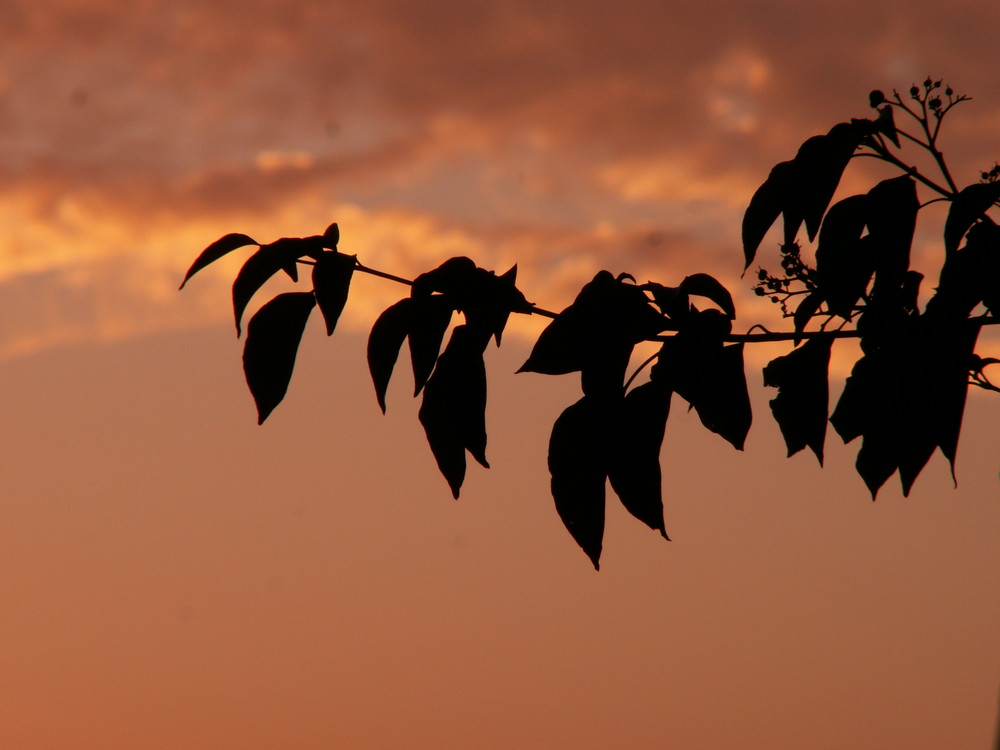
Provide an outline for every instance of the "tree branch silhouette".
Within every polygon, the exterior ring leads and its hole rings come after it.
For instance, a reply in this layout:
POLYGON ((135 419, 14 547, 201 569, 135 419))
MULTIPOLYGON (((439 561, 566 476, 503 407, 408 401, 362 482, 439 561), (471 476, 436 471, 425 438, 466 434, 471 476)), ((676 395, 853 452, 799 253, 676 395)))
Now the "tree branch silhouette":
POLYGON ((1000 361, 975 352, 981 328, 1000 323, 1000 228, 990 214, 1000 200, 1000 164, 980 174, 981 181, 959 188, 937 143, 946 114, 968 98, 929 78, 903 95, 868 94, 875 118, 853 118, 803 142, 792 159, 775 165, 748 205, 741 227, 745 274, 764 239, 781 218, 780 273, 757 268, 753 293, 778 306, 793 330, 771 331, 757 323, 744 333, 733 332, 736 310, 731 292, 713 276, 694 272, 672 286, 600 270, 559 313, 529 302, 516 285, 517 266, 500 275, 465 257, 454 257, 411 280, 367 265, 339 250, 340 230, 334 222, 321 235, 259 243, 245 234, 228 234, 205 248, 186 273, 181 288, 199 271, 234 250, 256 246, 232 284, 237 336, 250 301, 270 278, 281 272, 298 282, 298 266, 311 268, 312 291, 281 293, 259 308, 248 324, 242 365, 262 423, 283 398, 290 382, 302 330, 317 307, 331 336, 347 301, 354 273, 365 273, 408 287, 408 294, 379 315, 368 338, 367 358, 378 405, 385 412, 387 388, 404 342, 408 345, 421 423, 435 460, 454 497, 458 499, 470 457, 488 469, 486 420, 487 379, 483 354, 491 339, 498 346, 511 313, 550 318, 519 371, 555 375, 579 373, 582 396, 556 419, 549 443, 550 488, 560 519, 597 568, 601 556, 607 484, 631 514, 665 538, 659 457, 672 398, 684 400, 707 428, 741 451, 752 422, 744 359, 745 345, 790 341, 793 347, 763 368, 764 385, 778 390, 769 405, 791 456, 808 447, 822 466, 828 423, 846 444, 861 438, 855 467, 874 499, 885 482, 897 473, 905 496, 933 453, 939 450, 954 468, 968 385, 999 392, 985 372, 1000 361), (922 274, 910 268, 911 244, 921 210, 943 200, 950 204, 944 227, 941 273, 933 295, 921 304, 922 274), (844 172, 854 158, 877 158, 900 172, 863 193, 834 200, 844 172), (829 396, 829 361, 835 341, 857 338, 861 352, 832 411, 829 396), (929 177, 900 154, 904 147, 927 151, 941 177, 929 177), (657 343, 660 349, 627 375, 634 348, 643 341, 657 343), (922 137, 897 128, 894 111, 918 123, 922 137), (920 201, 918 185, 938 197, 920 201))

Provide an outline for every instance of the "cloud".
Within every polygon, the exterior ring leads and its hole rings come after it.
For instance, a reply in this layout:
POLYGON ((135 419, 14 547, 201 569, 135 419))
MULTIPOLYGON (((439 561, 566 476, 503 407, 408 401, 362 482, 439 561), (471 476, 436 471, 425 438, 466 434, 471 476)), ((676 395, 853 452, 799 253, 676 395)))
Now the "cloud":
MULTIPOLYGON (((185 291, 186 313, 165 293, 201 247, 227 231, 244 231, 262 240, 314 233, 338 219, 352 248, 372 263, 411 276, 457 253, 502 270, 518 261, 523 286, 540 304, 563 305, 598 268, 613 267, 668 282, 693 270, 715 273, 743 293, 738 228, 743 205, 774 162, 789 158, 803 139, 849 116, 867 116, 867 89, 907 87, 914 76, 938 74, 981 99, 962 106, 944 140, 958 175, 969 181, 999 156, 993 153, 1000 103, 986 98, 1000 87, 1000 72, 982 63, 994 49, 987 24, 968 23, 984 11, 981 3, 822 3, 718 4, 707 14, 703 3, 486 2, 373 0, 366 3, 150 0, 129 14, 109 0, 85 3, 55 0, 44 6, 8 2, 0 12, 8 40, 0 51, 0 138, 7 149, 0 165, 0 282, 27 316, 21 291, 73 299, 73 305, 50 304, 38 321, 14 317, 41 342, 63 317, 71 335, 194 323, 190 309, 207 321, 223 318, 224 307, 201 306, 185 291), (71 307, 101 310, 72 320, 71 307), (121 306, 107 303, 120 286, 121 306)), ((200 282, 225 297, 230 263, 200 282)), ((355 303, 374 310, 387 296, 368 284, 355 303)))

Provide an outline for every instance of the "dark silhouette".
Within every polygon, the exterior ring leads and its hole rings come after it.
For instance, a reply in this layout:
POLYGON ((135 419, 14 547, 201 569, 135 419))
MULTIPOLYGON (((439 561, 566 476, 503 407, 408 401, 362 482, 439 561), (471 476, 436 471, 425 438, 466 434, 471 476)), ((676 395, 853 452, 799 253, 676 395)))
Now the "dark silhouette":
POLYGON ((904 95, 869 94, 875 118, 850 120, 804 142, 793 159, 776 165, 753 197, 743 220, 744 273, 752 266, 765 233, 782 216, 781 274, 758 269, 755 293, 779 305, 794 331, 732 334, 735 310, 730 292, 709 274, 692 274, 673 287, 601 270, 558 315, 528 302, 515 285, 516 267, 499 276, 460 256, 410 281, 368 267, 338 250, 339 230, 334 223, 320 236, 281 239, 263 246, 244 234, 228 234, 206 248, 189 269, 182 286, 198 271, 238 247, 257 246, 235 278, 232 297, 238 336, 247 304, 267 280, 282 270, 296 281, 298 264, 313 265, 312 292, 282 293, 256 311, 248 326, 243 363, 261 423, 286 394, 304 325, 317 305, 332 335, 356 271, 411 285, 410 295, 389 307, 374 323, 366 351, 378 403, 384 413, 387 387, 404 340, 408 341, 416 395, 424 394, 419 416, 435 460, 457 499, 466 473, 466 452, 487 469, 485 412, 487 392, 483 353, 491 338, 498 344, 510 313, 552 317, 520 371, 553 374, 580 373, 583 396, 555 421, 548 449, 551 489, 560 518, 597 568, 602 548, 607 480, 630 514, 668 538, 664 527, 659 456, 673 393, 686 401, 708 428, 742 451, 752 420, 742 351, 748 342, 791 341, 795 348, 764 367, 764 385, 779 389, 770 405, 791 456, 808 446, 822 466, 827 421, 846 443, 862 438, 855 466, 874 498, 885 481, 898 471, 905 496, 935 449, 954 465, 968 384, 998 391, 983 371, 999 361, 974 353, 980 327, 997 322, 1000 311, 1000 228, 988 214, 1000 200, 1000 165, 981 174, 982 181, 959 189, 936 143, 945 114, 966 98, 930 78, 904 95), (923 276, 910 268, 910 248, 919 211, 936 200, 951 203, 944 228, 943 263, 935 293, 921 311, 917 295, 923 276), (902 174, 830 205, 847 164, 859 157, 875 158, 897 167, 902 174), (831 415, 828 403, 828 365, 835 338, 859 338, 862 352, 831 415), (933 179, 903 160, 903 144, 929 152, 940 174, 933 179), (661 350, 626 378, 630 356, 639 341, 661 341, 661 350), (803 225, 814 248, 812 266, 797 238, 803 225), (441 350, 456 311, 465 315, 441 350), (913 134, 895 125, 896 113, 917 129, 913 134), (921 204, 917 184, 937 195, 921 204), (633 387, 633 380, 650 365, 648 381, 633 387))

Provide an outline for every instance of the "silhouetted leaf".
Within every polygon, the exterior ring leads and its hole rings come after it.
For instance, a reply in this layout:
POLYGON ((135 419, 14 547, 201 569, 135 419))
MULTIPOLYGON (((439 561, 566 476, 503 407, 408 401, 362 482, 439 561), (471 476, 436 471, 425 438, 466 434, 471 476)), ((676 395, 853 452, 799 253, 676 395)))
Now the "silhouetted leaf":
MULTIPOLYGON (((691 329, 683 330, 662 345, 657 364, 651 370, 651 379, 662 387, 676 392, 694 408, 705 426, 728 441, 738 450, 742 450, 752 421, 752 414, 744 370, 743 343, 723 346, 721 335, 707 327, 696 333, 691 329)), ((712 319, 707 314, 715 312, 724 322, 729 323, 718 311, 706 310, 699 314, 707 319, 712 319)))
POLYGON ((647 282, 640 288, 649 291, 655 303, 663 314, 677 323, 687 316, 690 310, 690 303, 688 295, 680 287, 668 287, 655 282, 647 282))
POLYGON ((487 338, 465 326, 458 326, 454 330, 447 346, 439 359, 433 374, 427 382, 419 414, 419 418, 439 468, 448 482, 454 497, 458 499, 466 468, 466 450, 484 467, 489 468, 485 453, 487 438, 485 426, 486 390, 486 374, 482 356, 487 338))
POLYGON ((183 289, 188 280, 197 272, 235 249, 250 245, 258 245, 256 241, 247 235, 238 233, 230 233, 212 243, 202 251, 188 270, 179 288, 183 289))
POLYGON ((296 260, 306 255, 313 256, 322 250, 312 238, 282 238, 272 243, 260 246, 257 252, 250 256, 238 273, 233 285, 232 293, 235 319, 238 337, 241 333, 241 324, 242 316, 250 300, 263 284, 279 271, 284 270, 293 280, 297 280, 296 260))
MULTIPOLYGON (((474 261, 467 257, 461 256, 449 259, 433 270, 421 274, 415 278, 411 289, 413 296, 429 295, 435 291, 450 296, 458 303, 468 288, 474 281, 479 270, 474 261)), ((455 306, 460 307, 460 303, 455 306)))
POLYGON ((874 371, 878 365, 872 363, 872 358, 865 356, 858 360, 854 365, 835 408, 830 418, 831 423, 845 444, 852 441, 864 433, 872 417, 877 400, 877 394, 874 383, 875 377, 874 371))
POLYGON ((1000 197, 1000 182, 972 184, 959 192, 952 201, 946 221, 944 231, 944 235, 946 255, 950 254, 957 250, 962 239, 970 228, 1000 197))
POLYGON ((885 135, 897 148, 901 147, 898 133, 894 120, 893 108, 889 104, 878 109, 879 116, 876 122, 877 131, 885 135))
POLYGON ((388 386, 400 349, 411 328, 413 299, 405 298, 386 309, 374 323, 369 338, 367 348, 367 359, 379 406, 385 414, 386 408, 385 397, 388 386))
POLYGON ((822 467, 828 412, 828 367, 833 339, 829 336, 819 336, 808 339, 805 343, 788 354, 772 360, 763 370, 764 385, 779 388, 779 394, 769 402, 772 413, 778 423, 787 446, 789 457, 808 447, 813 451, 822 467))
POLYGON ((765 181, 757 190, 751 199, 742 221, 742 239, 745 261, 744 271, 751 265, 761 242, 769 229, 789 204, 791 194, 794 189, 794 180, 795 168, 792 161, 785 161, 774 166, 765 181))
POLYGON ((323 243, 323 247, 335 250, 336 249, 340 239, 340 232, 338 224, 335 222, 329 225, 322 236, 324 241, 323 243))
POLYGON ((258 410, 258 425, 262 423, 284 397, 293 371, 297 351, 306 322, 315 304, 313 293, 281 293, 260 308, 250 320, 243 355, 243 363, 246 379, 258 410))
POLYGON ((664 526, 660 460, 660 452, 670 406, 671 392, 661 388, 655 383, 649 382, 632 389, 622 401, 615 431, 609 438, 608 477, 614 490, 629 513, 669 540, 664 526))
POLYGON ((872 290, 873 300, 884 304, 888 296, 896 304, 910 261, 910 252, 919 204, 914 179, 905 175, 900 177, 884 180, 879 183, 868 192, 869 212, 867 221, 869 242, 872 248, 875 261, 875 280, 872 290))
POLYGON ((530 371, 548 374, 562 374, 579 370, 583 373, 585 392, 596 395, 596 391, 605 390, 612 396, 623 387, 624 374, 632 348, 638 342, 652 337, 665 327, 666 320, 653 308, 641 287, 615 278, 607 271, 600 271, 581 291, 572 305, 564 310, 543 331, 536 342, 528 359, 518 372, 530 371))
POLYGON ((850 123, 838 123, 827 134, 809 138, 802 144, 793 161, 793 191, 790 196, 790 207, 796 208, 795 214, 800 214, 805 223, 810 241, 814 240, 819 230, 823 216, 835 192, 844 171, 860 141, 861 135, 857 126, 850 123))
POLYGON ((716 304, 731 320, 736 318, 735 308, 731 294, 722 284, 713 277, 704 273, 697 273, 685 277, 679 285, 679 290, 687 294, 704 297, 716 304))
POLYGON ((875 271, 874 254, 867 238, 862 236, 868 220, 869 200, 868 195, 854 195, 837 202, 827 212, 820 231, 816 255, 816 268, 817 282, 831 312, 845 318, 850 316, 857 301, 864 293, 875 271))
POLYGON ((443 339, 452 317, 453 311, 446 297, 439 295, 413 297, 410 308, 409 347, 414 378, 414 396, 418 395, 430 376, 438 357, 443 339))
POLYGON ((312 279, 315 297, 325 322, 327 335, 332 335, 348 298, 350 285, 356 265, 356 256, 324 251, 317 257, 312 272, 312 279))
POLYGON ((795 336, 794 342, 797 346, 801 340, 801 334, 803 333, 808 322, 818 311, 823 301, 823 296, 819 291, 814 291, 805 296, 797 306, 793 315, 793 320, 795 336))
POLYGON ((602 548, 605 517, 605 490, 607 471, 607 453, 609 405, 584 397, 566 409, 554 423, 549 445, 548 465, 551 476, 551 489, 558 514, 569 532, 598 569, 602 548))

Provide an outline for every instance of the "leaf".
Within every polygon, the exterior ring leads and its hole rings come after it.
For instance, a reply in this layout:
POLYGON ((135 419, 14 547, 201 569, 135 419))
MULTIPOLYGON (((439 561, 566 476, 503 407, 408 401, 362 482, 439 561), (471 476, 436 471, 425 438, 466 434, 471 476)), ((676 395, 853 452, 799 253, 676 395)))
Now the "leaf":
POLYGON ((340 233, 338 224, 335 222, 329 225, 322 236, 323 240, 323 247, 335 250, 336 249, 340 239, 340 233))
POLYGON ((411 297, 413 303, 410 307, 409 346, 414 377, 414 396, 418 395, 430 376, 438 357, 443 339, 452 318, 453 310, 446 297, 439 295, 411 297))
POLYGON ((894 120, 893 107, 888 104, 878 109, 879 115, 876 122, 877 131, 885 135, 899 149, 900 143, 898 132, 894 120))
POLYGON ((831 312, 846 319, 851 316, 855 304, 864 293, 875 271, 874 255, 868 239, 862 236, 868 220, 870 198, 866 195, 854 195, 837 202, 828 210, 820 230, 816 255, 816 268, 817 282, 831 312))
POLYGON ((414 279, 411 289, 412 296, 429 295, 435 291, 456 298, 461 297, 475 278, 479 270, 474 261, 464 256, 460 256, 449 259, 433 270, 421 274, 414 279))
POLYGON ((731 294, 722 284, 713 277, 704 273, 697 273, 685 277, 679 285, 679 290, 687 294, 704 297, 716 304, 727 316, 732 321, 736 316, 735 308, 731 294))
POLYGON ((283 238, 272 243, 260 246, 257 252, 250 256, 238 273, 233 285, 232 294, 237 334, 241 335, 241 324, 242 316, 250 300, 266 281, 279 271, 284 270, 293 280, 297 280, 296 262, 300 257, 313 254, 316 250, 316 244, 306 238, 283 238))
POLYGON ((608 412, 606 404, 593 401, 586 396, 563 411, 554 424, 549 444, 548 465, 551 477, 551 490, 558 514, 569 532, 598 570, 603 541, 605 517, 605 490, 607 471, 608 412))
POLYGON ((422 404, 418 415, 439 468, 448 482, 454 497, 458 499, 466 470, 466 449, 484 468, 490 468, 485 455, 487 437, 485 426, 486 390, 486 375, 482 355, 487 340, 466 326, 459 326, 454 329, 450 340, 425 388, 422 404))
POLYGON ((401 346, 409 333, 412 322, 412 313, 413 299, 405 298, 386 309, 374 323, 369 338, 367 348, 367 361, 375 389, 378 403, 384 414, 386 410, 385 395, 401 346))
POLYGON ((794 344, 798 345, 802 338, 801 334, 803 333, 808 322, 818 311, 823 301, 823 295, 817 291, 813 291, 799 302, 793 315, 794 333, 795 333, 794 344))
POLYGON ((610 440, 608 475, 612 487, 629 513, 669 540, 664 526, 660 460, 660 453, 670 406, 671 392, 649 382, 632 389, 623 399, 616 429, 610 440))
POLYGON ((838 123, 827 134, 809 138, 802 144, 793 161, 793 191, 790 196, 795 215, 800 215, 805 222, 809 239, 814 240, 819 230, 823 216, 835 192, 844 171, 860 141, 861 133, 856 125, 849 123, 838 123))
POLYGON ((315 304, 313 293, 292 292, 280 294, 260 308, 249 322, 243 357, 243 365, 246 379, 258 411, 258 424, 262 424, 272 411, 284 398, 294 367, 297 351, 306 322, 315 304))
POLYGON ((581 370, 586 392, 595 394, 602 390, 613 396, 620 396, 629 356, 635 344, 653 336, 665 327, 667 321, 652 306, 641 287, 625 282, 623 277, 616 278, 607 271, 600 271, 580 292, 572 305, 561 312, 543 331, 536 342, 528 359, 518 372, 530 371, 548 374, 561 374, 581 370))
MULTIPOLYGON (((702 334, 691 335, 689 331, 681 331, 662 345, 657 364, 651 370, 651 380, 681 396, 695 409, 704 426, 727 440, 738 450, 742 450, 752 422, 752 413, 744 370, 742 343, 723 346, 719 336, 702 334)), ((714 312, 706 309, 702 314, 714 312)))
POLYGON ((773 167, 764 183, 759 187, 752 197, 744 215, 742 223, 742 241, 745 259, 744 271, 751 265, 761 242, 769 229, 789 204, 791 194, 794 189, 793 183, 795 168, 792 161, 778 163, 773 167))
POLYGON ((356 264, 356 256, 342 254, 335 252, 323 252, 317 258, 312 273, 312 279, 316 300, 325 322, 328 337, 333 333, 347 300, 350 286, 356 264))
POLYGON ((213 242, 201 252, 187 272, 179 288, 183 289, 189 279, 197 272, 235 249, 249 245, 258 245, 256 241, 247 235, 238 233, 230 233, 213 242))
POLYGON ((962 190, 953 198, 945 224, 944 236, 946 256, 956 251, 962 239, 970 228, 1000 197, 1000 182, 974 184, 969 186, 962 190))
POLYGON ((868 192, 869 212, 867 221, 869 236, 875 262, 875 280, 872 290, 873 301, 884 303, 887 296, 893 305, 897 300, 910 263, 910 252, 919 204, 914 180, 905 175, 881 181, 868 192))
POLYGON ((775 358, 763 369, 764 386, 779 388, 778 395, 770 401, 771 411, 780 428, 788 450, 789 457, 808 447, 813 451, 822 467, 828 412, 828 369, 833 338, 829 336, 818 336, 809 339, 802 345, 786 355, 775 358))

